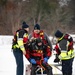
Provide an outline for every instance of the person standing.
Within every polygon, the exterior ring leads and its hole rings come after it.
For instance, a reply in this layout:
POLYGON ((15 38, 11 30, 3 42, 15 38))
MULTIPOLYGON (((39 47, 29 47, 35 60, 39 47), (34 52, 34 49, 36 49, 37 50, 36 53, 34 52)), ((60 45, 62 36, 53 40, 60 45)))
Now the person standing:
POLYGON ((60 59, 62 62, 62 71, 63 75, 72 75, 72 67, 74 56, 73 42, 73 38, 68 34, 64 34, 59 30, 58 29, 55 33, 55 37, 57 38, 57 42, 55 46, 55 49, 57 54, 55 60, 54 58, 54 62, 58 62, 57 61, 59 62, 60 59), (58 61, 58 59, 59 59, 59 60, 58 61))
POLYGON ((50 46, 51 52, 52 50, 52 45, 48 36, 44 31, 40 29, 40 25, 39 24, 35 24, 34 29, 30 35, 29 33, 29 41, 31 41, 33 39, 41 38, 44 44, 48 44, 46 45, 50 46))
POLYGON ((17 67, 16 75, 23 75, 24 64, 23 61, 23 54, 26 55, 26 49, 27 49, 26 45, 28 41, 28 37, 29 27, 25 22, 23 22, 22 27, 22 29, 17 30, 14 36, 12 47, 14 56, 16 61, 17 67))

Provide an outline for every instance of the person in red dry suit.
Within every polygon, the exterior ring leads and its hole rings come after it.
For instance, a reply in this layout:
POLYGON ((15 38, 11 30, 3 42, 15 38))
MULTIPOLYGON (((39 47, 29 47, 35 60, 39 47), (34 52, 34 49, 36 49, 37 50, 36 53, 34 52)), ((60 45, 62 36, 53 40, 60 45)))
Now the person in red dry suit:
POLYGON ((42 70, 45 70, 47 74, 48 75, 53 75, 52 71, 52 67, 48 64, 48 60, 51 56, 52 52, 51 51, 50 46, 48 46, 48 45, 43 43, 42 39, 38 38, 33 40, 32 40, 29 45, 29 50, 27 50, 26 57, 32 65, 31 70, 31 75, 36 75, 36 69, 38 65, 44 69, 42 70))

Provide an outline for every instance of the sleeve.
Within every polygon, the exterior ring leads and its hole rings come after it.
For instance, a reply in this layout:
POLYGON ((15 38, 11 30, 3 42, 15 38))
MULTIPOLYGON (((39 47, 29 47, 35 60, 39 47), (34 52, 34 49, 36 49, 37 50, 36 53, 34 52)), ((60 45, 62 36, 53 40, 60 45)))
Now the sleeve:
POLYGON ((27 50, 26 51, 26 55, 25 55, 28 60, 30 59, 30 53, 29 49, 27 50))
POLYGON ((69 42, 68 47, 68 51, 71 50, 73 50, 73 39, 69 34, 68 39, 69 42))
POLYGON ((69 52, 69 50, 73 50, 73 39, 69 34, 65 34, 64 38, 68 40, 68 46, 67 44, 68 48, 67 46, 69 52))
POLYGON ((58 44, 56 44, 54 49, 55 49, 57 54, 59 55, 61 52, 59 48, 58 44))
POLYGON ((29 34, 29 41, 32 37, 32 34, 29 34))
POLYGON ((29 34, 29 38, 28 36, 30 43, 33 39, 34 41, 34 38, 32 34, 33 33, 29 34))
POLYGON ((66 34, 65 34, 64 38, 68 40, 69 42, 73 42, 73 39, 70 35, 66 34))
POLYGON ((48 47, 49 45, 52 52, 52 45, 50 40, 47 34, 45 33, 44 32, 44 37, 45 37, 48 44, 48 47))
POLYGON ((24 51, 25 49, 23 42, 23 36, 25 32, 24 31, 21 31, 17 32, 17 42, 21 50, 24 51))
POLYGON ((52 54, 52 53, 49 46, 47 46, 46 52, 47 50, 47 55, 45 55, 49 58, 52 54))
POLYGON ((29 40, 28 37, 28 33, 25 33, 23 39, 23 43, 26 44, 27 44, 29 40))

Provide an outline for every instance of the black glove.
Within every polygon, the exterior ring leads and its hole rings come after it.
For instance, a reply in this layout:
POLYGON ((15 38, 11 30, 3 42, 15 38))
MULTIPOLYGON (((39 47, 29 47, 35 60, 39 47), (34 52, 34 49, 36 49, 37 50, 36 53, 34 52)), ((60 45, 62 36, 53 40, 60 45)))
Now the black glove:
POLYGON ((56 58, 54 60, 55 63, 57 63, 61 60, 58 58, 58 54, 56 54, 56 58))

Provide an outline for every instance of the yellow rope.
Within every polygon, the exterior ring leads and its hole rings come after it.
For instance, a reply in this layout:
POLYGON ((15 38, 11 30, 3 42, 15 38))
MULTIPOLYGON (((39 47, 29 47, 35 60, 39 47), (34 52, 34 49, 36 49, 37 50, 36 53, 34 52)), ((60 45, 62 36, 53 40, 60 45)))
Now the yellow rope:
POLYGON ((41 59, 40 61, 40 65, 44 72, 45 68, 46 67, 42 66, 41 62, 43 61, 41 59))
POLYGON ((57 70, 55 66, 53 65, 48 64, 52 67, 54 67, 55 74, 57 74, 57 70))

